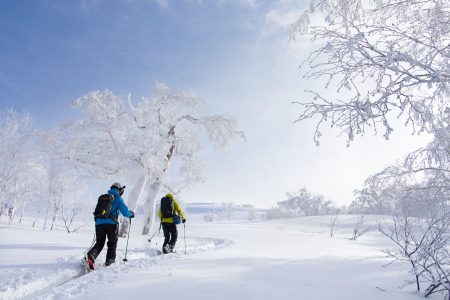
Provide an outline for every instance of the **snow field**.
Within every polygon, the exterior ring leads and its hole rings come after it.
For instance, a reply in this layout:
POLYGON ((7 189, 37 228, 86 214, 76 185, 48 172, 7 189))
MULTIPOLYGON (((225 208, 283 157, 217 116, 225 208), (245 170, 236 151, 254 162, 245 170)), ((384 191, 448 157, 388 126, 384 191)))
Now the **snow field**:
MULTIPOLYGON (((183 227, 179 225, 179 236, 175 254, 155 256, 162 245, 162 232, 149 243, 140 235, 138 226, 132 227, 126 263, 121 262, 125 252, 126 239, 119 240, 116 264, 107 268, 102 266, 106 248, 97 261, 98 270, 80 277, 82 271, 79 262, 83 252, 91 244, 93 236, 87 231, 68 235, 63 232, 43 232, 19 226, 12 227, 1 225, 0 258, 0 299, 124 299, 259 299, 325 299, 346 300, 353 299, 376 300, 403 300, 424 299, 410 286, 399 288, 410 276, 403 262, 383 268, 389 261, 380 250, 393 246, 374 229, 355 241, 350 240, 352 227, 359 216, 339 216, 334 239, 329 237, 329 216, 249 223, 244 221, 207 223, 191 217, 186 224, 186 256, 184 251, 183 227)), ((366 217, 367 226, 375 228, 378 217, 366 217)), ((429 299, 439 299, 435 296, 429 299)))

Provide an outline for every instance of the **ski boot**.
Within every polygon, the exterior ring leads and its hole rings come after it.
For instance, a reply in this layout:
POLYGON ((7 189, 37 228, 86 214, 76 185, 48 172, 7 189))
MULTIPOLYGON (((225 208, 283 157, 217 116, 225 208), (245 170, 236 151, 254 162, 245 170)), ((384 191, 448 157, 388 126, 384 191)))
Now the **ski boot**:
POLYGON ((107 259, 105 263, 105 266, 108 266, 114 263, 116 261, 113 259, 107 259))
POLYGON ((94 261, 86 255, 84 259, 84 263, 83 264, 85 267, 87 271, 93 270, 95 269, 94 265, 94 261))

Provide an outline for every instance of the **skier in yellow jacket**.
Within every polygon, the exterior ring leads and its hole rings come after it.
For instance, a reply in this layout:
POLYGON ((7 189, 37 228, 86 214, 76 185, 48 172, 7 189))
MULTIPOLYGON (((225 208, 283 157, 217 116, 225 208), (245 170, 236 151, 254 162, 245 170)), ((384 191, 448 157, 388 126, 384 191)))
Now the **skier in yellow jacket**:
POLYGON ((178 235, 177 226, 175 226, 181 222, 185 224, 186 220, 178 202, 174 198, 172 194, 166 194, 161 200, 161 204, 158 213, 159 217, 161 220, 161 224, 165 238, 163 246, 163 253, 169 253, 173 252, 177 239, 178 235))

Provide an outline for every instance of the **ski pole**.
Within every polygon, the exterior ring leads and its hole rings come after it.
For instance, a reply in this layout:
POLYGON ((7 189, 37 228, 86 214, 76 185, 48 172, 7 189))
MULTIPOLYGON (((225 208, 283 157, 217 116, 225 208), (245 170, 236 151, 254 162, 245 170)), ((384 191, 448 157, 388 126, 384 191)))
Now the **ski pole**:
POLYGON ((126 248, 125 259, 124 257, 123 261, 126 262, 128 261, 126 257, 127 255, 127 251, 129 238, 131 226, 131 219, 130 217, 129 222, 130 222, 129 227, 127 241, 126 248))
POLYGON ((185 223, 183 223, 184 229, 184 242, 185 250, 185 254, 187 254, 186 247, 186 239, 185 230, 186 232, 185 227, 185 223))
POLYGON ((94 245, 96 241, 96 234, 94 233, 93 241, 92 242, 88 249, 83 252, 84 255, 90 251, 94 245))
POLYGON ((156 230, 153 234, 148 240, 148 242, 152 242, 151 241, 156 234, 158 233, 158 236, 162 225, 162 223, 160 223, 159 229, 156 230))

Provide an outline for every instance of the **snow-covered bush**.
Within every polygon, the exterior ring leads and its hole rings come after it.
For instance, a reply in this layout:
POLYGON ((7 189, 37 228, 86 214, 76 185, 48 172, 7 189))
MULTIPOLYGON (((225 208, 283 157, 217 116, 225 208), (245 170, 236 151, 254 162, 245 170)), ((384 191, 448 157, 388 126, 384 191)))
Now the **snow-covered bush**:
POLYGON ((384 251, 392 260, 391 263, 399 261, 406 261, 410 263, 414 280, 407 283, 415 284, 417 291, 422 291, 425 297, 435 293, 442 293, 446 294, 446 300, 450 295, 450 254, 449 250, 450 242, 450 214, 445 213, 423 221, 424 220, 402 215, 398 215, 393 217, 392 225, 385 225, 379 224, 379 231, 390 239, 398 248, 394 250, 388 249, 384 251), (425 290, 421 287, 426 286, 425 290))
POLYGON ((365 226, 364 221, 364 216, 359 216, 353 228, 351 240, 356 240, 361 236, 368 232, 369 230, 369 228, 365 226))
POLYGON ((267 214, 267 218, 271 219, 280 218, 288 218, 302 216, 313 216, 329 214, 335 214, 340 213, 341 209, 335 206, 332 201, 325 201, 323 195, 314 195, 309 192, 306 188, 302 188, 295 193, 287 193, 288 199, 277 203, 277 207, 270 209, 267 214))
POLYGON ((330 218, 329 228, 330 232, 330 237, 333 237, 334 235, 337 222, 338 216, 336 215, 332 215, 330 218))
POLYGON ((203 220, 206 222, 212 222, 216 219, 215 218, 213 213, 209 213, 205 215, 203 215, 203 220))

